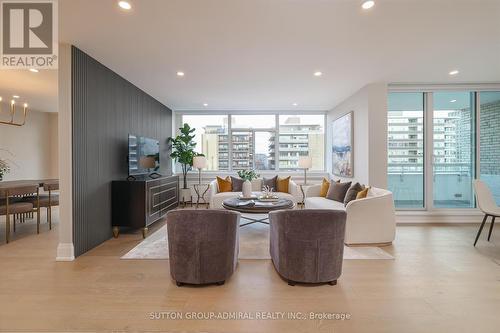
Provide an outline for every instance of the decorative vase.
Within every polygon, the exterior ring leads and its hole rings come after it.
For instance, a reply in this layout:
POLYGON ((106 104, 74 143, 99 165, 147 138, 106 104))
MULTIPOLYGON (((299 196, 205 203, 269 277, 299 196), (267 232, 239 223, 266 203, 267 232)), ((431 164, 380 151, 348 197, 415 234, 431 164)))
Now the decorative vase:
POLYGON ((245 198, 250 198, 252 195, 252 185, 250 181, 249 180, 245 180, 243 183, 242 188, 242 196, 245 198))

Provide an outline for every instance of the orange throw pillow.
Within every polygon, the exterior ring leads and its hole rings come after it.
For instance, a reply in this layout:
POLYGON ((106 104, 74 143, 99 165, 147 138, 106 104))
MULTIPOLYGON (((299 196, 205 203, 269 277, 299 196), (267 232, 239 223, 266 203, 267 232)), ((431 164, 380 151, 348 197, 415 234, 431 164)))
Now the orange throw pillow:
POLYGON ((330 186, 330 181, 328 179, 324 178, 323 179, 321 186, 320 193, 320 197, 326 197, 328 190, 330 186))
POLYGON ((276 183, 277 188, 277 192, 288 193, 289 193, 289 184, 291 177, 290 175, 289 177, 285 178, 279 178, 278 176, 276 183))
POLYGON ((357 193, 356 200, 359 199, 361 199, 366 198, 369 190, 369 187, 366 187, 365 189, 357 193))
POLYGON ((229 176, 224 179, 220 177, 217 176, 216 178, 217 180, 219 192, 231 192, 232 190, 232 184, 231 179, 229 176))

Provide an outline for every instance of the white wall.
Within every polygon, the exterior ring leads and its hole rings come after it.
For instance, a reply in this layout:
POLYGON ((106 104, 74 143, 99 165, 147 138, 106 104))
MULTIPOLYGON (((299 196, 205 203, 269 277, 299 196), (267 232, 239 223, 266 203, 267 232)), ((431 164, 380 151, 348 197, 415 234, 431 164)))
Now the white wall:
MULTIPOLYGON (((0 156, 11 160, 11 172, 4 176, 4 180, 35 179, 54 178, 58 178, 58 172, 57 163, 58 159, 57 126, 57 113, 30 111, 24 126, 15 126, 0 124, 0 148, 11 152, 0 151, 0 156)), ((4 106, 4 110, 8 109, 4 106)))
MULTIPOLYGON (((333 109, 327 113, 327 167, 329 172, 332 173, 332 157, 331 153, 332 131, 332 121, 349 112, 353 111, 354 117, 354 180, 364 184, 383 188, 387 188, 387 176, 386 176, 387 164, 387 84, 383 83, 374 83, 364 87, 345 100, 333 109)), ((343 180, 351 180, 344 177, 343 180)))

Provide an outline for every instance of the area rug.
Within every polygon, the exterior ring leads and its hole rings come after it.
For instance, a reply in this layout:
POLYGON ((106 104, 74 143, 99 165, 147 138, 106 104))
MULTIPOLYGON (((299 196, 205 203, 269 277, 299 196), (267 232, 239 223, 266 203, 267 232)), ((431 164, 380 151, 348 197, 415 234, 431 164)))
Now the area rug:
MULTIPOLYGON (((239 259, 257 259, 270 260, 269 249, 269 226, 258 223, 239 228, 239 259)), ((167 233, 167 226, 165 225, 148 237, 122 257, 120 259, 169 259, 167 233)), ((388 260, 394 259, 394 257, 380 248, 376 247, 350 247, 344 246, 344 259, 350 260, 351 259, 388 260)))

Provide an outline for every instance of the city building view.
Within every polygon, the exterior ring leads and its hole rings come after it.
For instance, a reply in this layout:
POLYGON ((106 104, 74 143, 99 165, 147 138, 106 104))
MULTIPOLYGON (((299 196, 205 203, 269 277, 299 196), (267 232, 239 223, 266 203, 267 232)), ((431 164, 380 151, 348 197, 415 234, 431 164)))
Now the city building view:
POLYGON ((231 116, 231 129, 229 129, 228 115, 193 116, 184 114, 181 122, 189 124, 196 129, 195 133, 198 151, 207 157, 207 170, 234 171, 251 169, 260 170, 278 170, 290 171, 297 170, 299 157, 308 155, 312 157, 313 163, 313 170, 325 170, 324 155, 324 139, 325 115, 278 115, 279 123, 276 127, 276 115, 260 117, 250 116, 250 122, 246 115, 231 116), (278 136, 278 144, 275 143, 278 136))
MULTIPOLYGON (((432 170, 428 170, 432 176, 433 196, 433 206, 441 208, 474 208, 474 200, 472 182, 476 174, 475 102, 476 94, 465 92, 456 93, 434 92, 433 113, 426 111, 424 93, 389 93, 388 130, 388 186, 394 193, 396 208, 424 208, 425 165, 426 132, 426 121, 423 116, 432 114, 432 129, 427 129, 432 131, 432 170)), ((481 105, 481 177, 490 183, 499 183, 500 169, 498 163, 500 156, 500 140, 498 134, 499 124, 491 122, 492 115, 500 113, 500 99, 486 100, 481 105), (497 164, 489 162, 496 160, 497 164), (492 128, 498 130, 493 133, 492 128)), ((500 202, 500 193, 495 193, 496 199, 500 202)))

